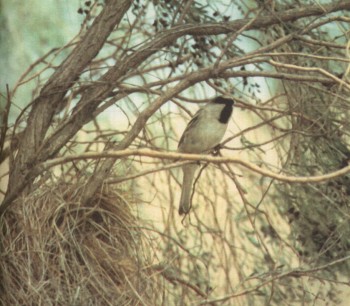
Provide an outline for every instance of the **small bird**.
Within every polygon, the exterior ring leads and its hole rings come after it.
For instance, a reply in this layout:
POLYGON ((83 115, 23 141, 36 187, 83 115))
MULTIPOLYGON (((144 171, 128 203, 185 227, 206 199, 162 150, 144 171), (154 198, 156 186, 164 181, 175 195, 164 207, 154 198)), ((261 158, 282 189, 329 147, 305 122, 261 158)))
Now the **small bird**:
MULTIPOLYGON (((178 152, 184 153, 203 154, 208 153, 219 145, 226 131, 233 109, 234 100, 223 96, 219 96, 210 101, 195 114, 188 124, 183 134, 180 139, 178 146, 178 152)), ((192 191, 192 187, 195 173, 198 167, 198 163, 184 165, 182 168, 183 172, 183 179, 182 190, 179 208, 179 213, 180 215, 189 213, 190 207, 190 200, 192 191)))

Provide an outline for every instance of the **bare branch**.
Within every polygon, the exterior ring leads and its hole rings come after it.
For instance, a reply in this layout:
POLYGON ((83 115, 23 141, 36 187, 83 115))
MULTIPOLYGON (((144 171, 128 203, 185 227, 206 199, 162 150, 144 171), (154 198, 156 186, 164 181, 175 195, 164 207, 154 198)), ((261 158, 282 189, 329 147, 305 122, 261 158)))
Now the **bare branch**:
MULTIPOLYGON (((89 152, 81 154, 61 157, 50 160, 38 165, 38 169, 42 171, 46 170, 54 166, 76 160, 89 159, 114 158, 123 158, 131 156, 142 156, 156 158, 178 160, 203 161, 213 163, 232 163, 237 164, 254 172, 263 176, 269 177, 280 181, 292 183, 318 183, 330 180, 344 175, 350 172, 350 165, 330 173, 322 175, 302 177, 303 176, 290 176, 282 175, 260 167, 250 162, 234 157, 216 157, 208 155, 192 154, 187 154, 175 152, 163 152, 146 149, 126 149, 128 150, 112 151, 106 151, 99 153, 93 152, 89 152)), ((177 165, 181 166, 182 164, 177 165)))
POLYGON ((289 277, 296 277, 305 276, 310 277, 310 273, 321 270, 323 270, 331 266, 341 263, 350 259, 350 256, 348 256, 334 261, 322 266, 310 269, 294 269, 284 272, 278 274, 273 276, 257 285, 251 288, 235 293, 222 297, 207 299, 201 302, 197 305, 206 305, 209 303, 222 302, 256 291, 260 288, 278 279, 289 277))

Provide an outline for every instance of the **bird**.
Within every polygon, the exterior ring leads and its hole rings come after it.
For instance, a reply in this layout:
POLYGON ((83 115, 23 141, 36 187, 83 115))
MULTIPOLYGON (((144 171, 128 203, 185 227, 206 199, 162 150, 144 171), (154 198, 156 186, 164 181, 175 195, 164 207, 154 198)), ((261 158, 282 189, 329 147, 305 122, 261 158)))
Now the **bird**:
MULTIPOLYGON (((180 139, 178 145, 178 152, 182 153, 203 154, 210 153, 213 149, 219 145, 225 133, 231 116, 233 111, 234 100, 228 97, 223 96, 219 96, 214 98, 208 103, 197 111, 197 112, 189 122, 180 139)), ((184 165, 182 168, 183 174, 183 179, 180 202, 178 211, 179 215, 188 214, 190 209, 190 203, 195 172, 199 166, 197 162, 184 165)))

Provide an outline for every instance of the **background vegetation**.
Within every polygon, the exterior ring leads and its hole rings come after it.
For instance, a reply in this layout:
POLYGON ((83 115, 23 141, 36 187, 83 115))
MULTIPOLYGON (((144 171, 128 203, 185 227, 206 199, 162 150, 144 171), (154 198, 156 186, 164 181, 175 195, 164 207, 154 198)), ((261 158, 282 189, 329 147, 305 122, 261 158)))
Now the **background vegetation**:
MULTIPOLYGON (((108 0, 79 2, 71 19, 81 20, 81 26, 69 42, 56 46, 46 39, 47 50, 36 60, 29 59, 19 77, 10 73, 1 75, 1 138, 0 142, 1 182, 0 299, 2 304, 93 305, 336 305, 347 301, 349 266, 349 131, 349 18, 350 1, 227 1, 108 0), (220 156, 189 156, 176 153, 178 139, 198 104, 218 95, 229 95, 237 101, 220 156), (182 177, 178 167, 190 159, 202 160, 203 167, 197 182, 190 214, 182 219, 176 214, 182 177)), ((5 40, 13 34, 10 19, 3 15, 1 21, 5 26, 1 39, 5 40)))

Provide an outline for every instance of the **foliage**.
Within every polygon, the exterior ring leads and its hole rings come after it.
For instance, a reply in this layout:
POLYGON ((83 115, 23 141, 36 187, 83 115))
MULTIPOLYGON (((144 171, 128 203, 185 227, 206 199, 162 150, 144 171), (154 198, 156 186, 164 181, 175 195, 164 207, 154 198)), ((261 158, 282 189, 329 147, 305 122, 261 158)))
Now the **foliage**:
MULTIPOLYGON (((108 0, 84 2, 78 12, 86 17, 77 39, 60 48, 52 50, 28 68, 15 86, 3 95, 4 104, 0 162, 9 166, 6 194, 1 205, 3 292, 15 287, 22 295, 43 292, 40 301, 55 300, 69 304, 84 296, 95 296, 95 303, 123 304, 270 305, 340 302, 340 295, 348 284, 342 280, 349 274, 349 227, 348 146, 349 124, 348 39, 350 2, 324 3, 285 1, 219 1, 108 0), (198 102, 204 102, 216 95, 229 95, 236 100, 234 115, 220 153, 227 158, 195 157, 204 164, 197 180, 190 213, 183 221, 176 215, 180 186, 178 167, 190 157, 166 152, 175 150, 180 134, 198 102), (8 111, 16 103, 15 94, 26 83, 36 84, 36 98, 23 109, 13 126, 6 124, 8 111), (17 273, 21 283, 38 284, 20 289, 16 277, 17 273), (56 276, 59 281, 54 288, 45 283, 56 276), (80 280, 85 288, 81 296, 77 292, 80 280), (70 53, 64 61, 59 60, 62 51, 70 53), (54 292, 67 295, 64 301, 54 292), (67 270, 73 264, 74 274, 67 270), (106 263, 114 272, 107 271, 106 263)), ((16 296, 6 294, 3 299, 14 303, 16 296)))

